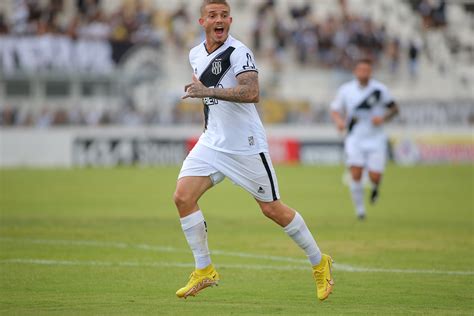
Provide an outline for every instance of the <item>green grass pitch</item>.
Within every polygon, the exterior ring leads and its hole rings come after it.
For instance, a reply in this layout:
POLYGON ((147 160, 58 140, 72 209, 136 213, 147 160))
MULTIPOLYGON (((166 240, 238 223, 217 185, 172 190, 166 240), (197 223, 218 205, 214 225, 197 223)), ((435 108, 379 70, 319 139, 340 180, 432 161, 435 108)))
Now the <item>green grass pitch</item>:
POLYGON ((193 259, 183 236, 172 198, 179 167, 55 170, 0 170, 0 315, 54 315, 83 314, 106 315, 256 315, 399 314, 449 314, 474 315, 474 226, 473 187, 474 171, 472 166, 433 166, 404 168, 391 165, 387 170, 378 204, 374 207, 369 206, 367 222, 358 222, 354 216, 347 188, 341 184, 342 167, 276 167, 282 200, 298 210, 304 217, 323 251, 333 256, 336 264, 334 272, 336 287, 329 299, 322 303, 317 300, 310 268, 303 253, 280 228, 262 215, 253 199, 244 191, 227 180, 209 191, 199 203, 207 219, 212 257, 221 275, 221 284, 186 300, 177 299, 174 292, 186 282, 193 265, 193 259))

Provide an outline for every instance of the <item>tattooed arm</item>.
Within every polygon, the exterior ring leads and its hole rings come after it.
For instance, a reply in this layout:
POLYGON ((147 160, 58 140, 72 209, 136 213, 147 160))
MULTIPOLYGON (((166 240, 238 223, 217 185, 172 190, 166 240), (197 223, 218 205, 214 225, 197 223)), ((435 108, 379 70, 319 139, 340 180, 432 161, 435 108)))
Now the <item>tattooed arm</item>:
POLYGON ((208 88, 203 85, 195 75, 193 75, 193 82, 185 86, 185 90, 186 94, 181 98, 202 98, 209 97, 222 100, 241 103, 255 103, 259 101, 259 94, 258 73, 255 71, 248 71, 240 74, 236 77, 238 84, 236 87, 230 88, 208 88))
POLYGON ((377 116, 372 118, 372 123, 376 126, 378 126, 384 123, 389 121, 399 113, 399 108, 397 104, 393 101, 387 105, 388 110, 386 114, 383 116, 377 116))

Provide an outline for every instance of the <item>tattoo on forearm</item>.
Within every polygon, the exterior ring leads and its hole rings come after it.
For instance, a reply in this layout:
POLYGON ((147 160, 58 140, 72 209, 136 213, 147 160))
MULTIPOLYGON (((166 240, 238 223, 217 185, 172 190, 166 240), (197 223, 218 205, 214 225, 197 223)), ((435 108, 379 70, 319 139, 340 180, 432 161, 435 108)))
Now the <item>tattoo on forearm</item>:
POLYGON ((212 97, 217 99, 234 102, 247 103, 251 103, 258 99, 259 88, 258 85, 258 76, 256 72, 247 72, 249 73, 244 73, 238 76, 238 86, 231 88, 227 88, 221 89, 217 88, 213 89, 212 93, 212 97))
POLYGON ((385 121, 389 121, 395 117, 398 113, 399 111, 397 106, 393 106, 395 107, 391 107, 386 115, 385 115, 384 119, 385 121))

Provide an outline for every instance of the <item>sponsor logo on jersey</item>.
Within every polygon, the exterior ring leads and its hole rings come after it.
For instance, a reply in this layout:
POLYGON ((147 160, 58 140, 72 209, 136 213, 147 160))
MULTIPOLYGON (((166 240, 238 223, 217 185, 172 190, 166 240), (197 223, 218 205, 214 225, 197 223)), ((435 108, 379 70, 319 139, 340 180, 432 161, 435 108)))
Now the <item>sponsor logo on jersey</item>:
POLYGON ((214 105, 218 104, 218 100, 214 98, 208 97, 202 99, 204 104, 208 106, 214 105))

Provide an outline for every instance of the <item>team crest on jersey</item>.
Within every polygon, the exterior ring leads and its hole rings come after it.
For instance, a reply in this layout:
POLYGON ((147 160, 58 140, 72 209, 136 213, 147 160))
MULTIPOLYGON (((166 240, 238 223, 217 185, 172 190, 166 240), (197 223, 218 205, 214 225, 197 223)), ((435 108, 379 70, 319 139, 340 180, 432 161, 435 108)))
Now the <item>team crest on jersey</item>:
POLYGON ((367 102, 369 106, 373 106, 377 101, 376 97, 373 95, 371 96, 370 96, 368 100, 367 101, 367 102))
POLYGON ((215 75, 217 75, 221 73, 222 71, 222 64, 220 59, 216 60, 212 63, 212 73, 215 75))

